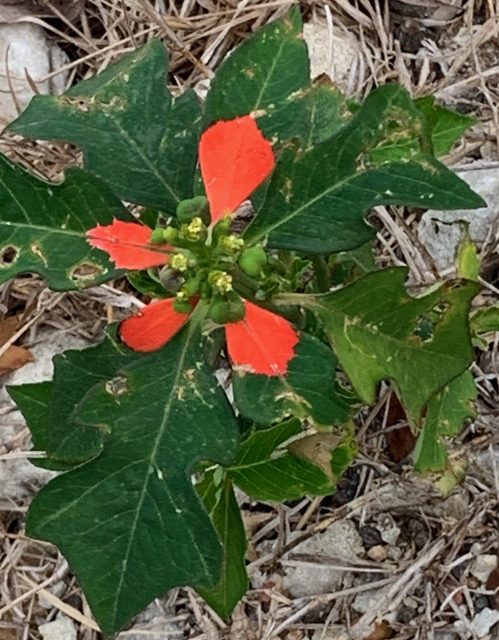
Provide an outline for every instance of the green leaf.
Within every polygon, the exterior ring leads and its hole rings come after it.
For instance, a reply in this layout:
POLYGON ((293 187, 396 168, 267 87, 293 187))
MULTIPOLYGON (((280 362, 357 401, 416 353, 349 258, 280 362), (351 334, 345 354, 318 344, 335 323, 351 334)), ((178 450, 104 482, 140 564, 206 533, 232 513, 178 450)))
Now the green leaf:
POLYGON ((327 79, 320 78, 306 88, 292 94, 280 105, 266 111, 266 115, 257 119, 259 126, 267 136, 282 141, 288 140, 292 138, 299 138, 303 148, 309 148, 331 138, 347 122, 351 115, 346 105, 345 98, 337 88, 327 79))
POLYGON ((476 123, 476 119, 467 115, 461 114, 446 108, 436 103, 434 96, 427 96, 415 100, 416 107, 425 115, 430 128, 434 154, 438 157, 445 155, 450 151, 453 146, 471 126, 476 123))
POLYGON ((331 137, 344 123, 350 114, 344 97, 325 76, 311 83, 307 46, 302 35, 302 23, 299 9, 295 7, 286 16, 266 26, 231 53, 218 70, 210 86, 205 105, 204 123, 205 127, 219 120, 229 119, 252 113, 256 119, 260 128, 267 137, 282 141, 300 137, 306 148, 331 137))
POLYGON ((477 397, 477 390, 473 377, 469 371, 465 371, 446 386, 429 401, 427 413, 422 430, 417 441, 414 456, 414 468, 421 473, 429 471, 439 471, 446 468, 448 460, 447 453, 441 437, 458 435, 462 428, 464 421, 475 416, 474 403, 477 397))
POLYGON ((466 223, 462 223, 461 238, 458 248, 457 255, 457 273, 458 277, 474 281, 478 281, 480 273, 481 264, 477 246, 472 240, 469 233, 468 226, 466 223))
POLYGON ((20 117, 8 127, 11 132, 38 139, 64 140, 80 146, 84 152, 85 168, 105 180, 121 199, 173 213, 179 201, 192 196, 194 174, 197 158, 197 147, 200 128, 200 104, 194 93, 189 90, 174 101, 166 86, 167 58, 166 50, 160 40, 151 41, 120 60, 95 77, 78 83, 62 96, 36 96, 20 117))
POLYGON ((221 579, 217 585, 209 589, 197 588, 198 592, 203 598, 222 618, 227 619, 240 599, 244 596, 248 588, 248 578, 245 566, 245 556, 247 544, 246 535, 239 507, 236 500, 231 481, 226 477, 222 477, 217 483, 217 471, 207 473, 197 488, 199 493, 222 542, 224 549, 224 560, 221 579))
POLYGON ((296 439, 302 432, 300 421, 294 418, 270 428, 255 431, 242 443, 236 461, 227 471, 235 484, 251 497, 259 500, 276 502, 301 498, 305 495, 326 495, 333 492, 338 478, 333 471, 333 455, 335 449, 341 449, 341 453, 335 461, 344 460, 345 452, 350 451, 349 463, 355 453, 353 447, 343 435, 330 432, 318 433, 296 439), (291 438, 295 438, 292 444, 286 445, 291 438))
POLYGON ((274 422, 281 421, 288 415, 294 415, 300 418, 309 418, 319 425, 341 424, 348 419, 350 408, 346 391, 342 391, 336 378, 337 361, 332 351, 318 340, 306 334, 302 334, 294 356, 290 363, 285 377, 260 375, 248 373, 236 366, 233 370, 233 385, 236 405, 241 414, 259 424, 269 425, 274 422))
POLYGON ((469 333, 468 316, 471 299, 478 293, 476 283, 449 283, 423 297, 413 298, 407 295, 404 284, 407 273, 406 268, 392 268, 368 274, 342 289, 319 297, 315 305, 339 362, 360 398, 370 405, 375 401, 378 383, 385 379, 392 380, 409 417, 415 423, 419 422, 423 409, 432 396, 468 368, 474 356, 469 333))
POLYGON ((45 469, 66 470, 98 455, 102 449, 103 433, 94 427, 75 423, 73 414, 75 407, 86 393, 99 382, 112 380, 118 369, 139 359, 143 356, 128 349, 110 337, 106 337, 103 342, 94 347, 82 350, 71 350, 54 357, 54 376, 52 381, 8 387, 8 392, 23 414, 31 431, 34 449, 47 452, 47 459, 32 461, 45 469))
POLYGON ((72 169, 67 170, 64 182, 57 184, 49 183, 37 178, 0 156, 0 283, 26 272, 34 272, 47 279, 48 284, 52 290, 70 290, 98 284, 116 277, 119 273, 104 252, 91 248, 84 234, 98 223, 111 224, 114 218, 131 221, 132 217, 104 183, 80 170, 72 169))
POLYGON ((266 26, 232 52, 219 68, 210 86, 204 108, 204 126, 206 127, 219 120, 227 120, 252 113, 258 118, 258 123, 265 135, 289 136, 288 129, 294 130, 302 113, 301 105, 297 104, 293 94, 308 87, 310 83, 310 74, 307 48, 302 36, 302 23, 299 9, 295 7, 281 19, 266 26))
POLYGON ((297 135, 303 140, 305 148, 319 144, 333 137, 347 122, 351 115, 344 96, 331 82, 327 76, 318 78, 308 90, 302 93, 300 99, 307 111, 302 118, 305 130, 297 135))
MULTIPOLYGON (((434 97, 428 96, 414 101, 414 105, 423 116, 426 124, 427 135, 431 144, 433 154, 438 157, 445 155, 450 151, 452 147, 475 122, 474 118, 451 111, 435 103, 434 97)), ((406 128, 400 125, 391 127, 385 140, 370 152, 370 161, 378 163, 409 158, 419 152, 421 141, 421 131, 406 128)))
POLYGON ((237 423, 225 395, 203 362, 198 313, 205 311, 199 304, 189 325, 162 349, 121 368, 118 376, 99 384, 90 391, 76 410, 77 419, 84 424, 100 427, 106 434, 100 456, 52 480, 33 501, 27 520, 28 535, 55 543, 67 558, 104 633, 114 634, 136 613, 173 586, 187 584, 207 589, 219 583, 223 560, 223 551, 217 533, 192 484, 190 475, 194 466, 202 460, 211 460, 221 464, 231 464, 237 447, 237 423))
POLYGON ((413 159, 359 168, 368 161, 369 151, 378 143, 390 119, 404 120, 408 126, 423 128, 420 117, 407 93, 396 85, 386 85, 371 93, 361 108, 335 136, 307 151, 303 151, 297 144, 290 144, 284 149, 266 190, 266 197, 256 216, 243 235, 249 243, 261 242, 268 236, 268 246, 317 253, 326 253, 350 250, 364 243, 374 235, 374 229, 364 224, 364 217, 372 207, 383 204, 401 204, 420 207, 430 206, 441 209, 471 208, 483 206, 483 201, 467 184, 429 155, 417 155, 413 159))
POLYGON ((470 320, 473 333, 477 335, 488 333, 499 332, 499 303, 491 306, 478 309, 472 315, 470 320))

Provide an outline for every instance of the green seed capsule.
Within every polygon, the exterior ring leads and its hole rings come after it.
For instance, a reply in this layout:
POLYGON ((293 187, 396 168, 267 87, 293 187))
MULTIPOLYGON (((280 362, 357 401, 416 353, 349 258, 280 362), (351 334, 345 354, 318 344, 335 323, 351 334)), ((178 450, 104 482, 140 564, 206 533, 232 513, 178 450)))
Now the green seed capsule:
POLYGON ((198 196, 193 198, 182 201, 177 205, 176 214, 180 222, 189 224, 194 218, 199 217, 205 225, 209 226, 211 219, 207 197, 202 196, 198 196))
POLYGON ((261 274, 262 270, 267 263, 267 256, 264 250, 261 246, 254 246, 243 251, 239 260, 239 265, 244 272, 251 277, 257 277, 261 274))
POLYGON ((159 227, 154 229, 151 235, 151 239, 150 240, 151 244, 156 244, 160 245, 165 243, 165 240, 164 235, 165 229, 159 227))
POLYGON ((182 287, 182 291, 183 291, 190 297, 192 297, 199 293, 201 282, 201 276, 198 274, 186 281, 182 287))
POLYGON ((188 301, 180 301, 176 299, 173 306, 174 310, 179 313, 191 313, 192 309, 192 304, 188 301))
POLYGON ((169 226, 167 228, 163 230, 163 242, 167 242, 168 243, 173 244, 178 237, 179 233, 177 229, 173 227, 169 226))
POLYGON ((218 295, 213 297, 208 312, 208 317, 218 324, 223 324, 233 322, 237 322, 243 319, 245 315, 245 308, 243 300, 238 295, 231 291, 228 295, 223 297, 218 295))
POLYGON ((232 219, 230 215, 226 215, 217 222, 213 227, 212 236, 214 243, 218 242, 218 240, 224 236, 227 236, 230 232, 231 225, 232 223, 232 219))

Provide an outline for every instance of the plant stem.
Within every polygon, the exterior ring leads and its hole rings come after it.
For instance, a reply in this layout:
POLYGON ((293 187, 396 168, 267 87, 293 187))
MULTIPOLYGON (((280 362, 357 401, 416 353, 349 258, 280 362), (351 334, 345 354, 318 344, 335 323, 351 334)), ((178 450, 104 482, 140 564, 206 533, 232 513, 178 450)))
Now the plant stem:
POLYGON ((324 255, 316 254, 311 257, 312 264, 314 269, 316 280, 319 291, 324 292, 329 291, 330 287, 330 278, 329 269, 326 261, 324 255))

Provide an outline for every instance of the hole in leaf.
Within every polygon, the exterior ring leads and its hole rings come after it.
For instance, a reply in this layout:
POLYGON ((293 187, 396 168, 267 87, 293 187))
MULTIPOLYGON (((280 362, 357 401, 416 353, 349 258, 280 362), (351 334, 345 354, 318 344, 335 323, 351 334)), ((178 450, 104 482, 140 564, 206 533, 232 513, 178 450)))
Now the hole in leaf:
POLYGON ((413 335, 418 337, 422 342, 428 342, 432 340, 433 336, 433 324, 432 320, 429 315, 422 315, 417 318, 415 328, 413 332, 413 335))
POLYGON ((0 266, 7 268, 11 266, 17 259, 19 255, 19 248, 12 246, 6 246, 0 250, 0 266))
POLYGON ((92 99, 87 98, 78 96, 78 97, 62 96, 59 98, 60 102, 65 103, 85 113, 89 112, 93 104, 92 99))
POLYGON ((73 268, 70 274, 71 279, 77 283, 94 280, 93 279, 97 276, 104 273, 104 269, 99 265, 93 263, 85 262, 80 264, 73 268))
POLYGON ((118 376, 110 380, 105 383, 105 391, 116 398, 117 398, 129 392, 127 378, 124 376, 118 376))

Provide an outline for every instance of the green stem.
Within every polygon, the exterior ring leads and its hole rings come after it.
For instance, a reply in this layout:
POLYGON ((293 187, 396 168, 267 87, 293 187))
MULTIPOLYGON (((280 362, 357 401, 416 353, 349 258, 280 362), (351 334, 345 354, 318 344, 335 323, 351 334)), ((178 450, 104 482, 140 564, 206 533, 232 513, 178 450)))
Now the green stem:
POLYGON ((312 264, 314 269, 316 280, 319 291, 323 292, 327 292, 330 288, 330 275, 328 266, 324 255, 316 254, 311 257, 312 264))

